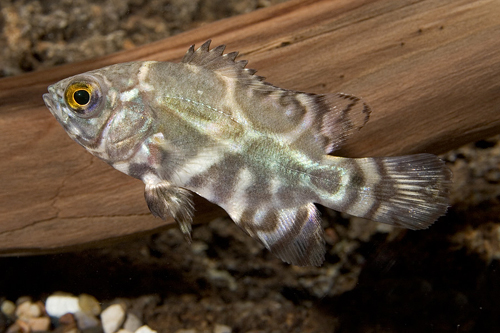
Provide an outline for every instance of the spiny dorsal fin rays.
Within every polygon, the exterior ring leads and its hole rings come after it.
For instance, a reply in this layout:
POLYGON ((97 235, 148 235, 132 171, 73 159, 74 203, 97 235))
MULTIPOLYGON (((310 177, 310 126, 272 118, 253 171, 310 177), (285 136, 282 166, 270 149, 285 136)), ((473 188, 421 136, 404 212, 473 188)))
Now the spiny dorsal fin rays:
POLYGON ((223 54, 226 45, 220 45, 210 50, 208 49, 212 40, 208 40, 197 49, 195 50, 193 45, 191 45, 181 62, 187 64, 198 66, 211 70, 216 71, 222 75, 238 79, 249 84, 253 83, 268 86, 263 81, 263 77, 255 75, 256 71, 257 70, 244 68, 248 64, 247 60, 234 61, 238 54, 238 52, 234 52, 223 54))
MULTIPOLYGON (((193 64, 191 65, 203 66, 203 67, 210 63, 214 61, 218 61, 222 56, 223 52, 225 49, 225 45, 220 45, 213 49, 209 51, 209 42, 207 42, 191 54, 189 61, 184 61, 182 62, 193 64)), ((191 53, 190 51, 187 52, 191 53)))
MULTIPOLYGON (((351 95, 341 93, 320 95, 310 94, 282 89, 265 82, 263 77, 255 75, 256 70, 244 68, 247 64, 246 60, 234 61, 239 52, 233 52, 223 55, 226 46, 221 45, 209 50, 211 40, 208 40, 197 49, 192 44, 181 62, 202 67, 218 73, 223 76, 235 79, 248 88, 256 92, 273 93, 267 97, 281 104, 283 96, 294 96, 289 105, 302 105, 309 114, 309 119, 314 119, 313 123, 315 140, 322 148, 324 152, 328 154, 340 148, 347 138, 365 125, 371 112, 370 108, 361 98, 351 95)), ((277 110, 281 116, 282 110, 277 110)), ((296 126, 301 126, 298 122, 296 126)))

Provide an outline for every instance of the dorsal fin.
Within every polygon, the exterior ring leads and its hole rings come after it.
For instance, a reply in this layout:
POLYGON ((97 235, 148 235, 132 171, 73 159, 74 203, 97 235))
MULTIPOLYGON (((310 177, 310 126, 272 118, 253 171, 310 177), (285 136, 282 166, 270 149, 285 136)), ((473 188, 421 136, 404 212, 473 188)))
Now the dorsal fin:
POLYGON ((316 139, 322 144, 324 151, 328 154, 340 148, 349 136, 353 134, 363 127, 368 122, 371 111, 370 107, 360 98, 352 95, 341 93, 334 93, 336 94, 314 95, 308 108, 312 109, 316 117, 316 122, 318 125, 315 135, 316 139))
POLYGON ((267 86, 272 87, 263 81, 263 77, 255 75, 256 71, 257 70, 245 68, 248 62, 247 60, 234 61, 238 54, 238 52, 234 52, 223 54, 226 45, 220 45, 210 50, 208 49, 212 40, 208 40, 199 47, 196 51, 192 44, 181 61, 183 63, 202 67, 206 69, 215 71, 225 76, 235 78, 246 82, 247 84, 267 86))
POLYGON ((262 130, 276 133, 279 129, 278 123, 285 134, 286 130, 293 134, 293 138, 302 136, 295 129, 303 131, 308 130, 310 135, 306 135, 304 139, 295 142, 302 148, 314 154, 314 147, 319 147, 323 153, 328 154, 340 148, 349 136, 365 125, 371 112, 370 108, 362 99, 355 96, 341 93, 320 95, 311 94, 279 88, 264 81, 264 77, 254 75, 256 70, 244 68, 247 64, 246 60, 234 61, 239 52, 223 54, 226 45, 221 45, 209 50, 211 40, 207 40, 196 50, 192 44, 183 58, 181 63, 202 67, 224 76, 238 80, 244 88, 249 88, 249 95, 256 95, 261 104, 261 108, 246 107, 246 117, 252 120, 255 125, 262 130), (263 108, 268 103, 274 105, 278 104, 282 107, 263 108), (312 143, 307 138, 312 138, 316 141, 312 143), (288 109, 288 115, 282 111, 288 109))

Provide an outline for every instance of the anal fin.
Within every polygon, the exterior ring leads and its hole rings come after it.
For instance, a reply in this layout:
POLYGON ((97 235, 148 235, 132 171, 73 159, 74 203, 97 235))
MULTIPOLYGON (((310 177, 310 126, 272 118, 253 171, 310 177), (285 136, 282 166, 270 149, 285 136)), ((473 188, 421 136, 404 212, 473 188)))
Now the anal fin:
POLYGON ((193 203, 191 199, 191 193, 187 190, 173 185, 165 180, 157 183, 150 182, 146 182, 145 193, 145 199, 152 214, 164 220, 170 216, 172 216, 178 224, 181 231, 184 235, 186 240, 191 243, 192 218, 193 214, 193 203))
POLYGON ((275 255, 287 263, 299 266, 320 266, 324 260, 325 250, 323 234, 323 229, 320 222, 319 213, 317 209, 313 203, 309 203, 299 207, 285 208, 281 209, 273 207, 268 207, 256 209, 246 208, 238 219, 235 214, 229 213, 234 221, 251 236, 259 241, 275 255))

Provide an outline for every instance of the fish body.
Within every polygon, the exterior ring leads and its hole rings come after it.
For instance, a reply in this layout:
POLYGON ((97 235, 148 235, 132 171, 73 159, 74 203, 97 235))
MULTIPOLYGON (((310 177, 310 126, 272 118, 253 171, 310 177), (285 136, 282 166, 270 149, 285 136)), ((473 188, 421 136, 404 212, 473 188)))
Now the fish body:
POLYGON ((337 210, 376 221, 414 229, 426 228, 447 211, 451 172, 435 155, 426 154, 392 157, 351 159, 327 155, 340 147, 349 135, 357 131, 368 121, 370 109, 360 98, 344 94, 318 95, 281 89, 263 81, 252 69, 245 68, 247 61, 235 61, 236 53, 223 54, 224 45, 209 50, 209 41, 196 50, 192 45, 180 63, 147 61, 118 64, 67 78, 49 87, 49 93, 43 96, 46 105, 71 137, 90 152, 119 170, 145 182, 145 197, 152 214, 164 219, 172 215, 189 241, 190 237, 193 206, 190 194, 194 192, 225 209, 234 222, 283 260, 296 265, 322 265, 325 252, 322 227, 315 203, 337 210))

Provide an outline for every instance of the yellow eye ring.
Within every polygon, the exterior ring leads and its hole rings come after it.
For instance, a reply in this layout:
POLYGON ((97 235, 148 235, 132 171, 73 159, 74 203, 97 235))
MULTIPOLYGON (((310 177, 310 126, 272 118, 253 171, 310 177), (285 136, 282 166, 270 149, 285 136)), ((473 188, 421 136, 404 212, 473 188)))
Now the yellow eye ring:
POLYGON ((90 101, 91 92, 89 90, 85 89, 79 89, 81 90, 76 90, 73 95, 73 101, 77 103, 78 105, 83 106, 87 105, 90 101))
POLYGON ((86 106, 90 101, 92 94, 92 87, 90 84, 83 82, 75 82, 67 87, 65 94, 65 98, 66 102, 72 109, 77 110, 86 106))
POLYGON ((88 80, 84 78, 73 81, 73 82, 68 85, 64 93, 64 98, 68 107, 80 117, 86 118, 93 117, 99 111, 99 107, 102 103, 102 96, 99 85, 93 80, 88 80))

